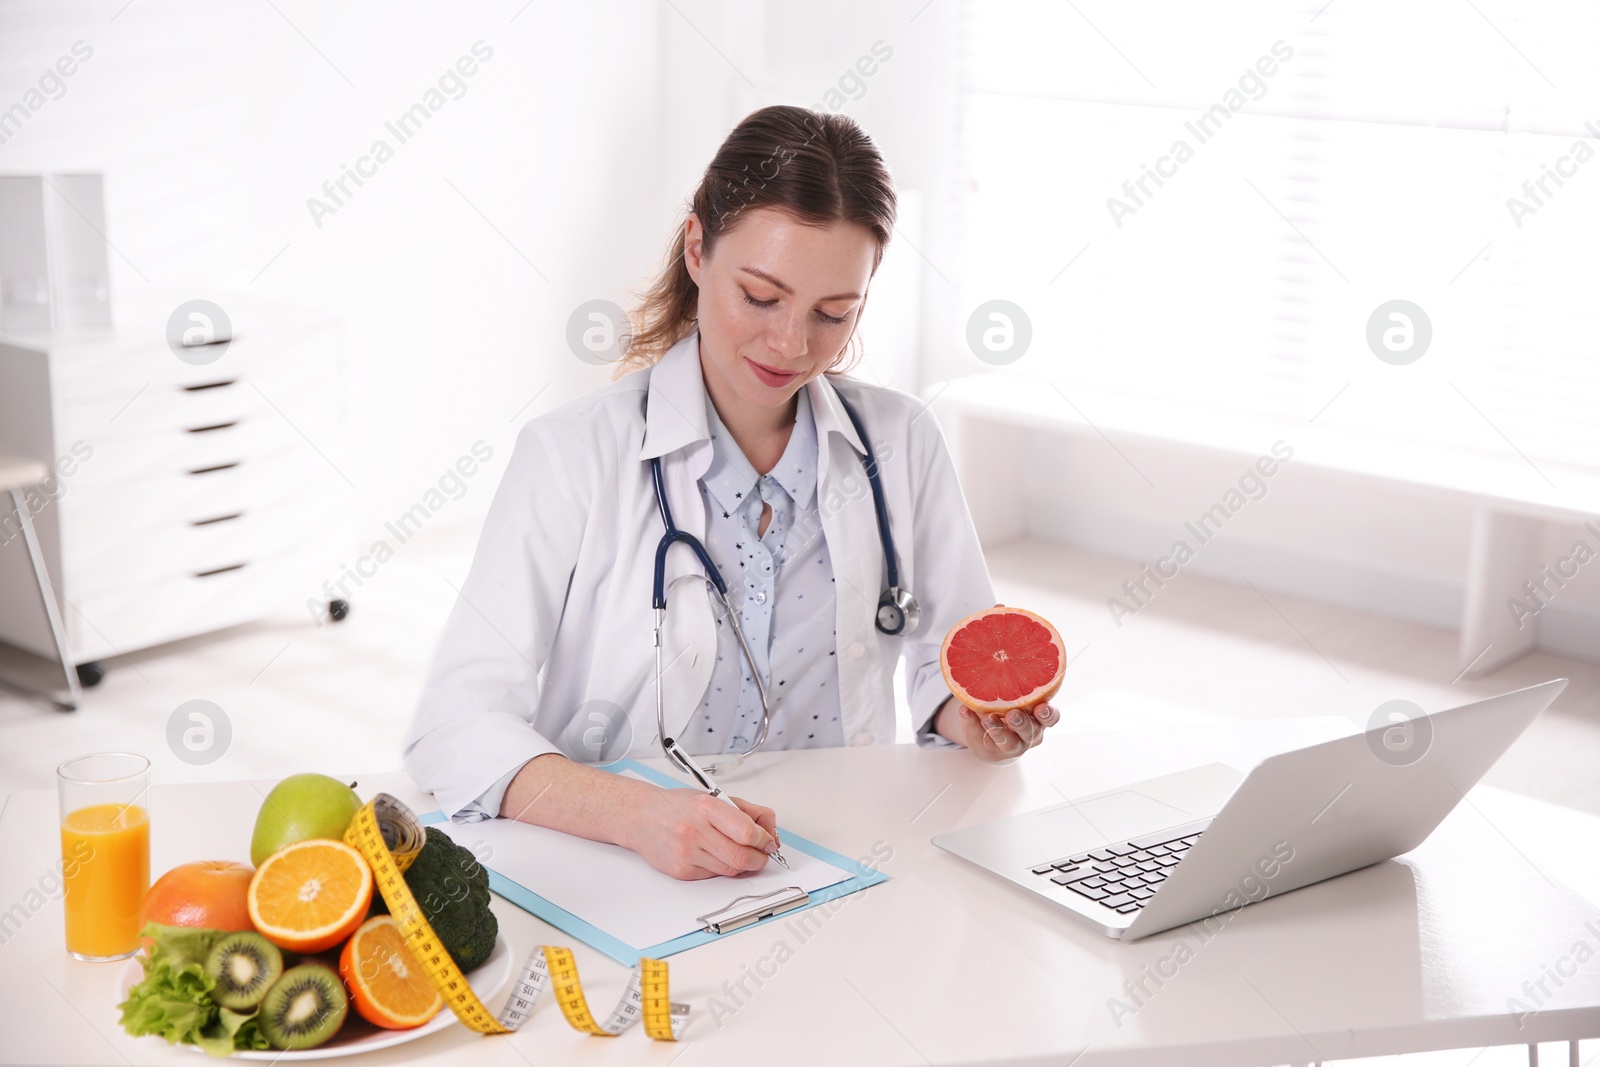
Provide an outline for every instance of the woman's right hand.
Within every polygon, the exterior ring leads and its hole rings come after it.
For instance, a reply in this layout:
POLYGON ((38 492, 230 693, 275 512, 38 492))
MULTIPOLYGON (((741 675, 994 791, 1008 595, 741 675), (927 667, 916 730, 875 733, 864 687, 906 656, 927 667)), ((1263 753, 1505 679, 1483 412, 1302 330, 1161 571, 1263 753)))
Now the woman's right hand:
POLYGON ((628 814, 629 826, 627 845, 657 869, 684 881, 718 876, 734 876, 762 869, 769 860, 768 851, 778 846, 775 810, 732 797, 738 809, 697 789, 649 787, 649 791, 639 798, 641 802, 628 814))

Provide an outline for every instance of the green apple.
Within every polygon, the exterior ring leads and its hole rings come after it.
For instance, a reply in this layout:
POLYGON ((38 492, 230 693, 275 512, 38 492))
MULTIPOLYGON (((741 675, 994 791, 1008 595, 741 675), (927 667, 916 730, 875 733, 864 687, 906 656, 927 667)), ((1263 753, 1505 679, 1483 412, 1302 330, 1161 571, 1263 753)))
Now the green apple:
POLYGON ((307 839, 342 839, 347 828, 361 806, 361 802, 354 790, 344 783, 322 774, 304 773, 284 778, 267 796, 256 819, 251 846, 252 863, 257 867, 272 854, 286 846, 307 839))

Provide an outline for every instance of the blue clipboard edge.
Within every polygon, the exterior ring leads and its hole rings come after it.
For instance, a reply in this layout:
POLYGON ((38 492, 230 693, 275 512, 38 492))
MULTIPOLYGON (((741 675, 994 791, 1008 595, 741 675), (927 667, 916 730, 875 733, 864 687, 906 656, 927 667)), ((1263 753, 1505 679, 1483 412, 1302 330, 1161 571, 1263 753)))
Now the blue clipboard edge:
MULTIPOLYGON (((886 881, 889 876, 882 871, 850 859, 780 827, 780 837, 784 847, 794 847, 854 874, 850 877, 811 893, 805 905, 722 934, 698 930, 653 946, 636 949, 489 868, 489 889, 540 919, 630 968, 641 958, 661 958, 715 940, 798 915, 815 906, 886 881)), ((631 771, 664 787, 682 787, 686 784, 628 758, 598 768, 614 773, 631 771)), ((419 815, 419 821, 426 825, 446 823, 443 811, 435 810, 419 815)))

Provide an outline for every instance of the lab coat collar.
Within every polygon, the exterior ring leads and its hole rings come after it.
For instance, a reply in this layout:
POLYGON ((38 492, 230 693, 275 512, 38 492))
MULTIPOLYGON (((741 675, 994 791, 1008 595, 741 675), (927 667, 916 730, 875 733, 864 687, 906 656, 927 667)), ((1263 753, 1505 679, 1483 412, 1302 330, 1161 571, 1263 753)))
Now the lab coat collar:
POLYGON ((711 439, 705 409, 705 392, 699 358, 698 333, 696 329, 672 346, 650 370, 644 439, 639 458, 643 461, 666 455, 694 442, 711 439))
POLYGON ((825 441, 829 432, 839 433, 860 455, 865 456, 868 451, 865 444, 857 434, 843 407, 838 394, 828 374, 824 373, 813 379, 806 387, 811 403, 814 420, 819 438, 825 441))
MULTIPOLYGON (((699 333, 697 327, 669 349, 650 370, 644 440, 639 457, 641 461, 665 455, 692 443, 711 439, 705 408, 706 394, 699 355, 699 333)), ((864 457, 868 451, 849 421, 832 383, 824 373, 806 384, 818 439, 825 442, 829 432, 839 433, 864 457)))

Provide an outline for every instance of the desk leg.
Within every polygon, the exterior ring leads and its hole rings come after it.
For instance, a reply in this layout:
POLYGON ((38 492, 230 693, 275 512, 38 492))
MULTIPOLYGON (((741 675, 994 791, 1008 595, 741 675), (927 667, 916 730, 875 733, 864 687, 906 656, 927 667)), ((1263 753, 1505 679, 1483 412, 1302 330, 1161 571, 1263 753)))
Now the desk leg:
MULTIPOLYGON (((1578 1039, 1568 1041, 1568 1067, 1580 1067, 1580 1048, 1578 1039)), ((1535 1044, 1528 1044, 1529 1067, 1539 1067, 1539 1046, 1535 1044)))
POLYGON ((1468 677, 1479 678, 1521 657, 1537 645, 1537 617, 1518 617, 1508 604, 1513 598, 1529 601, 1522 585, 1539 576, 1544 524, 1540 520, 1497 512, 1485 506, 1475 514, 1465 592, 1458 665, 1468 677))

